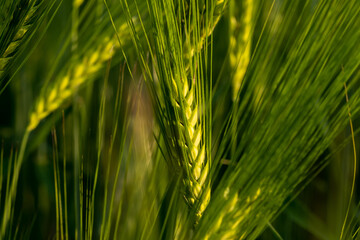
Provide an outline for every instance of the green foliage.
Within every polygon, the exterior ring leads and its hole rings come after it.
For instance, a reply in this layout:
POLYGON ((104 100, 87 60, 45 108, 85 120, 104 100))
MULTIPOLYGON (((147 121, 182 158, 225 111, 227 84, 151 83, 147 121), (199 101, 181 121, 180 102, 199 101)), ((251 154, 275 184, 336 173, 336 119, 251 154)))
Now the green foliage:
POLYGON ((4 0, 0 12, 0 92, 1 113, 0 134, 4 141, 1 152, 0 177, 0 191, 1 239, 287 239, 355 239, 359 238, 359 191, 356 187, 358 137, 360 113, 360 20, 360 2, 356 0, 281 0, 277 1, 195 0, 63 0, 50 2, 37 0, 4 0), (308 201, 309 196, 329 191, 328 195, 315 202, 308 201), (315 206, 325 203, 329 210, 313 211, 315 206), (336 173, 331 172, 336 164, 341 164, 336 173), (328 170, 330 178, 324 183, 324 175, 328 170), (330 183, 340 181, 337 188, 330 183))

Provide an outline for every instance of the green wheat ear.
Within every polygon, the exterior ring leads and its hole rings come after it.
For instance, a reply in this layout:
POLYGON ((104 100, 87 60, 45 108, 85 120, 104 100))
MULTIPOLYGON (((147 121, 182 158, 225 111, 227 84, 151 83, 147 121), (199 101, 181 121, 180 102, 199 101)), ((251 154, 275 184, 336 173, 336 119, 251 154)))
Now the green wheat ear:
MULTIPOLYGON (((184 197, 190 208, 196 216, 195 223, 199 222, 210 201, 211 196, 209 175, 211 162, 206 156, 211 147, 206 145, 206 139, 209 139, 203 114, 204 107, 207 103, 204 94, 205 79, 202 73, 203 68, 198 66, 203 64, 199 56, 203 57, 207 49, 206 39, 212 34, 223 13, 228 0, 214 0, 203 2, 186 1, 179 7, 180 11, 175 10, 176 1, 152 0, 148 4, 156 34, 154 36, 157 45, 155 52, 158 59, 154 59, 157 79, 146 70, 144 74, 149 75, 152 92, 155 91, 154 96, 158 95, 157 90, 162 91, 161 96, 164 102, 159 104, 157 97, 153 97, 158 111, 158 119, 164 131, 166 139, 170 139, 172 143, 166 143, 171 156, 171 164, 180 168, 185 189, 184 197), (159 82, 160 86, 154 86, 159 82)), ((135 37, 134 42, 138 49, 143 49, 135 37)), ((138 50, 139 58, 144 59, 145 55, 138 50)), ((147 63, 142 62, 144 69, 148 69, 147 63)), ((134 36, 138 35, 134 31, 134 36)))
POLYGON ((96 50, 86 54, 82 61, 76 64, 63 76, 57 79, 55 83, 48 93, 38 99, 36 106, 30 116, 30 121, 27 130, 31 131, 36 128, 41 120, 45 118, 51 113, 57 109, 82 85, 86 82, 99 70, 103 67, 105 62, 112 58, 118 45, 116 38, 109 39, 107 36, 101 43, 96 50))
MULTIPOLYGON (((202 142, 202 126, 198 114, 198 105, 195 96, 195 84, 190 89, 186 80, 181 83, 183 87, 182 91, 175 91, 179 94, 182 94, 183 102, 181 107, 178 103, 174 103, 177 110, 185 116, 179 124, 179 128, 183 135, 185 142, 179 141, 179 145, 186 148, 188 156, 187 156, 183 167, 185 172, 184 183, 186 187, 186 191, 185 198, 190 206, 193 207, 199 204, 196 213, 197 217, 200 219, 210 200, 210 188, 209 184, 205 184, 209 171, 209 161, 206 160, 205 155, 205 146, 202 142)), ((176 84, 174 81, 174 87, 176 90, 176 84)))
POLYGON ((28 3, 28 8, 26 14, 23 19, 18 19, 20 24, 21 24, 11 40, 3 52, 0 56, 0 78, 1 78, 10 62, 16 53, 17 49, 18 49, 25 38, 26 35, 28 35, 29 30, 33 23, 32 18, 38 13, 40 6, 43 1, 41 0, 38 1, 34 0, 29 0, 28 3))
POLYGON ((249 63, 251 55, 251 38, 253 30, 253 12, 254 4, 253 0, 236 1, 234 0, 230 2, 230 22, 229 26, 230 36, 230 41, 229 46, 230 50, 229 59, 231 69, 236 69, 234 75, 232 83, 233 87, 233 93, 232 97, 234 101, 239 91, 249 63), (242 10, 240 13, 235 11, 239 11, 242 10))
POLYGON ((213 225, 206 235, 204 239, 208 240, 209 239, 245 239, 246 232, 239 238, 238 233, 241 224, 244 224, 244 220, 252 211, 254 207, 252 204, 261 197, 262 191, 259 187, 252 195, 248 196, 245 201, 240 201, 238 193, 231 195, 229 193, 230 191, 228 186, 223 193, 224 206, 216 217, 213 225))
MULTIPOLYGON (((181 77, 181 83, 182 87, 181 91, 177 91, 176 81, 173 81, 173 85, 176 90, 176 95, 183 94, 179 99, 184 99, 183 106, 176 104, 175 105, 179 112, 184 112, 179 116, 185 116, 179 127, 182 131, 185 138, 190 140, 185 143, 180 142, 180 146, 187 146, 189 154, 187 162, 185 160, 184 169, 185 175, 184 182, 186 189, 185 199, 192 208, 196 206, 196 216, 198 221, 201 218, 210 201, 211 195, 211 190, 208 178, 210 166, 210 160, 206 159, 203 129, 203 124, 199 118, 199 113, 198 104, 196 100, 195 93, 196 85, 193 83, 189 89, 188 79, 192 79, 190 67, 193 61, 193 57, 202 50, 205 41, 213 32, 216 25, 219 21, 222 15, 223 10, 228 1, 217 0, 213 2, 213 10, 212 19, 200 24, 199 33, 199 38, 195 40, 196 30, 191 28, 193 24, 190 25, 190 29, 183 45, 184 50, 185 74, 188 77, 181 77)), ((206 18, 203 14, 201 17, 205 20, 206 18)))

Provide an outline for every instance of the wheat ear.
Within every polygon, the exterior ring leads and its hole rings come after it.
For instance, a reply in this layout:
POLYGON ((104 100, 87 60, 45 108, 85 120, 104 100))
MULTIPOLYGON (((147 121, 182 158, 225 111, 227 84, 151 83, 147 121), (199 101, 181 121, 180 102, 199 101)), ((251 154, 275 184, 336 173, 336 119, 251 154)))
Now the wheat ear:
POLYGON ((20 46, 28 32, 29 28, 33 25, 31 20, 35 15, 38 11, 40 7, 40 5, 42 1, 30 0, 28 4, 30 5, 22 23, 22 24, 17 31, 9 44, 1 55, 0 58, 0 77, 3 75, 7 66, 20 46))
POLYGON ((241 200, 237 192, 231 196, 229 196, 229 187, 224 192, 223 196, 224 200, 224 205, 219 214, 216 218, 213 225, 207 233, 204 239, 245 239, 247 233, 239 231, 240 228, 246 218, 251 212, 253 208, 251 204, 260 198, 262 193, 261 188, 257 189, 252 196, 248 196, 245 201, 239 201, 241 200))
MULTIPOLYGON (((210 161, 205 158, 205 145, 203 139, 204 138, 202 129, 203 125, 200 121, 199 116, 198 104, 195 95, 195 83, 189 86, 188 79, 192 79, 190 68, 191 60, 196 53, 200 52, 207 37, 211 35, 222 14, 224 8, 227 1, 221 0, 214 1, 213 19, 200 25, 200 38, 194 43, 192 40, 194 32, 190 32, 183 45, 185 52, 184 58, 185 66, 185 77, 181 77, 182 90, 177 94, 183 94, 180 98, 185 100, 182 107, 178 104, 176 105, 179 111, 185 111, 179 116, 186 116, 182 120, 181 127, 183 134, 188 141, 180 144, 187 147, 189 151, 188 161, 184 165, 184 169, 185 175, 184 182, 186 189, 185 199, 191 207, 197 207, 196 212, 197 220, 201 218, 210 200, 210 183, 206 181, 208 176, 210 165, 210 161)), ((174 80, 174 86, 177 90, 175 81, 174 80)), ((205 15, 201 17, 205 20, 205 15)))
MULTIPOLYGON (((198 116, 198 108, 195 96, 195 88, 194 84, 190 89, 187 81, 182 82, 183 90, 177 93, 182 95, 180 98, 184 99, 181 106, 177 103, 175 104, 181 118, 181 121, 179 125, 181 133, 185 142, 179 141, 180 146, 188 148, 186 159, 183 165, 185 174, 184 179, 184 183, 186 187, 186 191, 185 198, 191 207, 193 207, 199 203, 196 214, 199 219, 207 206, 210 199, 210 189, 208 185, 205 185, 209 170, 209 164, 205 158, 205 146, 201 141, 202 137, 202 126, 198 116), (204 193, 203 198, 200 194, 204 193), (201 197, 203 201, 199 202, 201 197)), ((174 85, 176 87, 175 82, 174 85)))
POLYGON ((48 93, 38 99, 36 106, 30 116, 30 121, 27 130, 30 131, 36 128, 40 121, 45 118, 51 113, 57 109, 82 85, 94 75, 97 71, 103 67, 104 63, 110 59, 114 55, 115 49, 118 45, 116 38, 109 39, 107 36, 98 47, 96 50, 89 53, 82 59, 82 61, 76 64, 63 76, 57 79, 55 83, 48 93))
POLYGON ((196 53, 199 53, 202 49, 204 45, 206 38, 210 36, 213 32, 217 24, 221 18, 223 14, 225 7, 227 6, 228 0, 213 0, 212 17, 208 16, 208 18, 204 13, 200 18, 204 21, 200 21, 199 38, 195 43, 190 40, 194 39, 194 31, 192 23, 188 31, 187 36, 183 45, 184 59, 186 64, 185 65, 186 70, 188 71, 190 66, 190 61, 196 53))
POLYGON ((230 51, 229 55, 230 61, 230 66, 232 69, 236 69, 234 75, 232 83, 233 87, 233 92, 232 96, 234 101, 240 89, 240 88, 250 60, 251 54, 251 34, 253 30, 253 12, 254 4, 253 0, 249 0, 239 1, 232 0, 230 3, 230 22, 229 26, 230 36, 230 41, 229 45, 230 51), (233 12, 237 9, 242 9, 242 13, 233 12), (240 5, 242 6, 235 6, 240 5))

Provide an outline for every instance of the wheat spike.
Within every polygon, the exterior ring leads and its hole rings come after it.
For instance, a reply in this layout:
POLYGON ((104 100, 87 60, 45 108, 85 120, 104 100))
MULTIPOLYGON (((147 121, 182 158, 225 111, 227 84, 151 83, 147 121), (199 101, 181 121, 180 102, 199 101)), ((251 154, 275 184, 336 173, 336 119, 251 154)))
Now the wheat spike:
MULTIPOLYGON (((177 96, 181 99, 184 99, 182 108, 176 102, 176 107, 180 112, 183 111, 182 116, 186 116, 185 117, 180 124, 184 138, 189 140, 185 143, 179 143, 183 146, 186 146, 189 151, 188 161, 185 161, 184 170, 185 174, 184 183, 186 187, 186 191, 185 198, 191 207, 197 207, 196 212, 197 220, 199 220, 203 214, 210 200, 210 184, 206 182, 209 171, 210 163, 205 156, 205 145, 203 141, 202 123, 200 122, 199 115, 198 105, 195 94, 195 84, 189 84, 188 79, 192 79, 190 71, 190 67, 192 59, 196 53, 200 52, 207 37, 211 35, 222 14, 224 8, 227 2, 223 0, 215 0, 213 8, 213 18, 207 22, 200 24, 200 38, 194 43, 192 40, 195 34, 192 29, 187 36, 183 45, 184 53, 185 70, 184 77, 181 78, 182 89, 178 92, 175 81, 173 81, 177 96)), ((205 20, 205 16, 201 17, 205 20)))
POLYGON ((81 62, 78 63, 71 67, 65 75, 57 79, 49 92, 45 96, 41 96, 37 102, 37 104, 30 116, 30 121, 27 130, 31 131, 36 128, 40 121, 57 109, 82 85, 89 79, 91 78, 93 74, 103 67, 104 63, 110 59, 114 54, 115 50, 118 46, 116 38, 109 39, 107 36, 101 43, 95 51, 90 52, 85 55, 81 62))
POLYGON ((187 81, 183 81, 183 89, 177 94, 182 94, 182 99, 184 99, 182 108, 177 102, 176 106, 179 112, 183 111, 185 118, 181 118, 180 127, 185 143, 180 141, 180 146, 185 146, 188 150, 188 155, 184 164, 185 177, 184 181, 186 188, 186 193, 185 197, 190 206, 194 206, 199 203, 196 213, 196 214, 199 219, 207 206, 210 199, 210 190, 209 186, 205 184, 209 170, 209 164, 205 157, 205 145, 201 142, 202 138, 202 127, 200 121, 199 121, 197 105, 195 95, 195 87, 193 86, 189 88, 187 81), (201 202, 199 202, 202 192, 204 195, 201 202))
POLYGON ((230 40, 229 44, 230 52, 229 56, 230 60, 230 66, 232 69, 236 69, 234 75, 232 85, 233 83, 233 100, 235 100, 240 88, 249 63, 251 55, 251 34, 253 30, 253 12, 254 4, 253 0, 247 0, 238 2, 234 0, 230 2, 230 22, 229 26, 230 36, 230 40), (240 14, 235 12, 234 13, 235 9, 242 9, 242 12, 240 14), (240 7, 235 5, 241 5, 240 7))
POLYGON ((250 214, 253 208, 251 205, 253 203, 260 198, 262 193, 261 188, 259 188, 250 196, 248 196, 244 203, 240 205, 240 201, 238 193, 236 193, 229 197, 229 187, 224 192, 223 196, 224 200, 224 206, 219 213, 215 220, 213 225, 206 235, 204 239, 208 240, 211 239, 245 239, 246 235, 246 232, 239 232, 239 227, 240 229, 242 223, 244 223, 244 219, 250 214))
POLYGON ((24 21, 18 21, 22 24, 21 25, 17 31, 9 44, 1 55, 0 58, 0 78, 4 73, 7 66, 20 46, 24 38, 27 34, 32 24, 31 20, 35 15, 38 11, 40 7, 40 5, 42 1, 30 0, 29 0, 28 5, 29 6, 26 14, 23 20, 24 21))

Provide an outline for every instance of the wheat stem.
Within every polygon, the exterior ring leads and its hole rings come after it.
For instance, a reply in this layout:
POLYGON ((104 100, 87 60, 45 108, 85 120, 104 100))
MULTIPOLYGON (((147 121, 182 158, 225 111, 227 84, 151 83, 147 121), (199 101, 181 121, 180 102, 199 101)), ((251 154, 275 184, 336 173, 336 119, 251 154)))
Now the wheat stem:
MULTIPOLYGON (((13 202, 15 199, 16 192, 18 179, 19 179, 19 175, 24 156, 25 150, 30 132, 26 131, 23 137, 20 148, 19 154, 16 160, 17 161, 14 166, 13 175, 9 192, 7 192, 5 201, 4 206, 4 211, 1 226, 1 231, 0 240, 4 237, 7 230, 8 224, 10 217, 12 209, 13 202)), ((10 176, 10 172, 9 175, 7 176, 10 176)))

